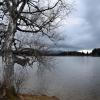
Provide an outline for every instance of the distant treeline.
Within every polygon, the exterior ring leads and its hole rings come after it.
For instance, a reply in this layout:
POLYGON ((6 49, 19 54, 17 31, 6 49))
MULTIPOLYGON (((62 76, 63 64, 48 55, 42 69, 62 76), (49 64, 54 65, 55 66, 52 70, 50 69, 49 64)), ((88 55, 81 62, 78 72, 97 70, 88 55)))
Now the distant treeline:
POLYGON ((86 55, 82 52, 81 54, 81 52, 73 51, 64 51, 57 53, 55 53, 51 52, 53 53, 48 53, 48 56, 82 56, 86 55))
POLYGON ((93 49, 91 53, 87 52, 87 53, 75 51, 64 51, 57 53, 52 53, 54 52, 46 54, 49 56, 95 56, 100 57, 100 48, 96 48, 94 49, 93 49))
MULTIPOLYGON (((18 51, 14 51, 12 52, 16 55, 25 55, 30 56, 34 55, 43 56, 95 56, 100 57, 100 48, 97 48, 93 49, 91 53, 88 53, 87 51, 87 53, 75 51, 62 51, 58 52, 50 51, 40 51, 35 49, 25 48, 23 49, 18 51)), ((0 55, 4 54, 3 53, 0 49, 0 55)))
POLYGON ((89 54, 92 56, 100 56, 100 48, 96 48, 91 51, 93 52, 89 54))

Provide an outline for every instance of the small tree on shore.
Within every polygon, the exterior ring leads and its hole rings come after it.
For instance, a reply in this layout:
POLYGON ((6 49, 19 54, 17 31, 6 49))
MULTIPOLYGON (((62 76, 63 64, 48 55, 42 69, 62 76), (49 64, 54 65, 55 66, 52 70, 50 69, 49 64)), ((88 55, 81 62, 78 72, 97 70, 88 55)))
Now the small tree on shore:
MULTIPOLYGON (((61 18, 62 15, 66 13, 68 15, 70 12, 70 5, 62 0, 56 0, 52 1, 48 0, 0 0, 0 39, 1 48, 2 54, 4 73, 4 83, 3 83, 5 87, 4 87, 6 92, 9 91, 13 93, 14 91, 14 64, 16 63, 21 64, 23 61, 23 65, 29 62, 29 59, 26 57, 28 53, 26 52, 29 52, 34 53, 28 50, 31 50, 29 49, 25 50, 27 49, 21 47, 20 42, 21 42, 16 36, 17 33, 24 34, 28 34, 30 33, 34 35, 35 34, 41 34, 41 36, 45 36, 50 39, 54 36, 53 30, 56 28, 57 28, 57 24, 61 18), (22 58, 24 59, 19 58, 18 59, 19 55, 24 57, 22 58)), ((33 54, 37 59, 38 61, 38 52, 36 53, 34 49, 35 55, 33 54)), ((33 46, 32 49, 33 51, 33 46)))

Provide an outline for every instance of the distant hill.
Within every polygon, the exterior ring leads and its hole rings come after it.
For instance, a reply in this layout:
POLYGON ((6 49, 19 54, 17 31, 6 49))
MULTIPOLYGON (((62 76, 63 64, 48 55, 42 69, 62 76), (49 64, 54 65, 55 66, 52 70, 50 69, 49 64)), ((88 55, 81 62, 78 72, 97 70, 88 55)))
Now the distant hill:
POLYGON ((95 48, 94 50, 93 48, 91 55, 94 56, 100 56, 100 48, 95 48))
POLYGON ((82 52, 81 54, 81 52, 73 51, 65 51, 60 53, 59 52, 58 56, 83 56, 86 55, 82 52))
MULTIPOLYGON (((93 49, 91 53, 88 53, 87 51, 87 53, 75 51, 51 51, 53 50, 50 51, 46 50, 48 51, 44 50, 46 51, 42 50, 38 50, 29 48, 26 48, 22 49, 18 51, 14 51, 12 52, 16 55, 23 55, 32 56, 33 54, 33 56, 37 55, 42 56, 95 56, 100 57, 100 48, 97 48, 93 49)), ((0 49, 0 55, 4 54, 3 53, 0 49)))

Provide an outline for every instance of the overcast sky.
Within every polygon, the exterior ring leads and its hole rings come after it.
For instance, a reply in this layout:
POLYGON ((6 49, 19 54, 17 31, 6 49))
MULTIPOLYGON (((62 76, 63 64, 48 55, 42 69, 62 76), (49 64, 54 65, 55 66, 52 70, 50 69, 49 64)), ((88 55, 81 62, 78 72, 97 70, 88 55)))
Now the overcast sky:
POLYGON ((63 29, 61 30, 63 35, 65 36, 63 37, 67 37, 64 40, 59 42, 57 47, 65 50, 73 50, 86 49, 90 49, 100 47, 100 0, 73 0, 75 1, 74 8, 74 9, 70 15, 66 20, 66 21, 63 25, 63 29))

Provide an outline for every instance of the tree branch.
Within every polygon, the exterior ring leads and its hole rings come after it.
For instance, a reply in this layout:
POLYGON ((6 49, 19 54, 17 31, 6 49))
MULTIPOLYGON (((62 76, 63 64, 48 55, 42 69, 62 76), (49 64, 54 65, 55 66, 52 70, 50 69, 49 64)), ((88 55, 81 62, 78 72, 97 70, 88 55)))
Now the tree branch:
MULTIPOLYGON (((56 2, 54 6, 43 9, 39 9, 38 6, 35 6, 35 8, 37 8, 37 10, 32 12, 21 12, 22 14, 33 14, 38 12, 43 12, 54 9, 61 0, 58 0, 58 2, 56 2)), ((33 7, 34 7, 34 6, 33 7)))
POLYGON ((31 32, 29 33, 36 33, 41 31, 39 30, 34 31, 32 30, 28 30, 24 29, 26 30, 19 28, 17 25, 17 30, 23 32, 29 32, 27 33, 31 32))

